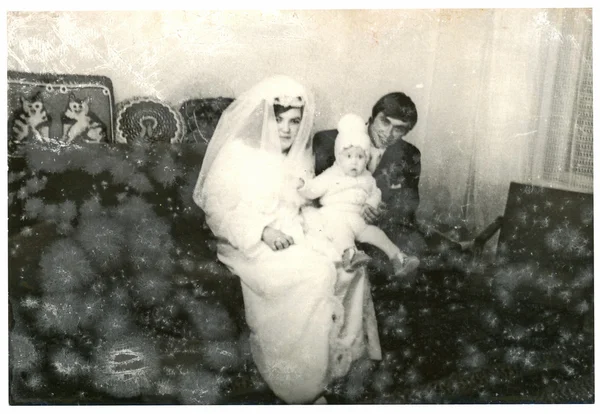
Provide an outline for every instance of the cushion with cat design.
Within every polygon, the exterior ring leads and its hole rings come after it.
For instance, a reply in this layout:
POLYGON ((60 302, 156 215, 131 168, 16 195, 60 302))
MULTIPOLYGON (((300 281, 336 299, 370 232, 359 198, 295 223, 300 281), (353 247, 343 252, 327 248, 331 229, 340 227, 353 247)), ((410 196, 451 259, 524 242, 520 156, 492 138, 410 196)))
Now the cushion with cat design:
POLYGON ((67 145, 72 144, 114 142, 114 118, 115 108, 113 88, 111 80, 103 76, 60 74, 42 74, 8 71, 8 89, 7 94, 8 116, 8 146, 10 155, 17 155, 21 144, 32 142, 46 143, 52 141, 67 145))

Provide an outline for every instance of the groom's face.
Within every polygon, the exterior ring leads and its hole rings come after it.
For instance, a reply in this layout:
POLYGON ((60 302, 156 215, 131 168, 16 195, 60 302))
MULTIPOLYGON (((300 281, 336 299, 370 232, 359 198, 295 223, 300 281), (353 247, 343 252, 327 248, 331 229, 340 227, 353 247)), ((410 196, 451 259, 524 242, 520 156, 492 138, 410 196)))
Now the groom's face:
POLYGON ((385 148, 396 143, 404 137, 410 130, 409 123, 386 116, 383 112, 379 112, 369 125, 368 129, 369 135, 374 146, 378 148, 385 148))

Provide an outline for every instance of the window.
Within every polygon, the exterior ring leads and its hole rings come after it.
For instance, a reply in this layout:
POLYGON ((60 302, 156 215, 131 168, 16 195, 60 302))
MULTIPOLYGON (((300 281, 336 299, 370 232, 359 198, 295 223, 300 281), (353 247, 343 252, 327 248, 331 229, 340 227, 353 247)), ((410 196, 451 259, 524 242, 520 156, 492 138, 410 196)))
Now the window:
POLYGON ((568 189, 587 192, 593 192, 593 84, 591 23, 585 17, 577 19, 577 15, 566 13, 563 20, 564 28, 557 59, 557 64, 554 80, 551 109, 544 156, 542 177, 544 181, 568 189))

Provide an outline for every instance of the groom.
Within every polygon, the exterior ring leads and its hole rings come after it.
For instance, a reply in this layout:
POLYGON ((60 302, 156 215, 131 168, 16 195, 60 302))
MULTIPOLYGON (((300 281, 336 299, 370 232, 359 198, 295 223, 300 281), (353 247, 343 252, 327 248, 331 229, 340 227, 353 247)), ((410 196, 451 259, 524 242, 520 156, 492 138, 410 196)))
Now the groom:
MULTIPOLYGON (((371 155, 368 167, 375 179, 382 193, 382 206, 377 209, 365 205, 362 213, 367 223, 376 223, 404 252, 419 255, 427 248, 424 239, 417 226, 415 214, 419 203, 419 191, 418 187, 421 168, 420 151, 413 145, 403 139, 414 127, 417 121, 417 109, 411 98, 401 92, 394 92, 381 97, 373 107, 368 123, 368 131, 372 144, 371 155)), ((313 138, 313 147, 315 155, 315 171, 317 175, 332 165, 335 160, 334 153, 334 145, 338 130, 319 131, 313 138)))

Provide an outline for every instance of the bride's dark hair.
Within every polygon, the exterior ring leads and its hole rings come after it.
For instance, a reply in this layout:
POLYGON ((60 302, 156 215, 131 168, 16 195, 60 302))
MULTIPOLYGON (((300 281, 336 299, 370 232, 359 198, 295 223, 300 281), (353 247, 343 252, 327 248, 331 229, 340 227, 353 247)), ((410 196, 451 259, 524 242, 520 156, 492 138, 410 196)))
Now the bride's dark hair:
POLYGON ((283 106, 278 104, 274 104, 273 107, 275 116, 277 116, 288 111, 289 110, 295 108, 299 108, 301 112, 302 115, 304 107, 302 106, 298 107, 294 106, 283 106))

